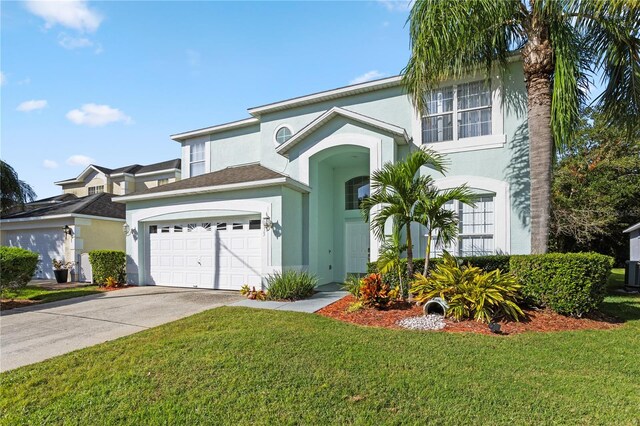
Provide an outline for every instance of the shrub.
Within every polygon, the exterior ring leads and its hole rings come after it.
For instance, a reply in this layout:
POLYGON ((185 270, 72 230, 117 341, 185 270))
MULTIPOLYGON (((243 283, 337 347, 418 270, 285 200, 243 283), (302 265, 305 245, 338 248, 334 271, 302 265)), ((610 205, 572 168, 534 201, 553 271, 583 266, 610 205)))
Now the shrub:
MULTIPOLYGON (((467 263, 480 268, 487 272, 499 269, 503 272, 509 272, 509 263, 510 255, 488 255, 484 256, 457 257, 463 263, 467 263)), ((388 274, 383 274, 383 281, 390 284, 393 288, 399 284, 398 274, 390 273, 388 274)), ((423 271, 424 267, 424 259, 420 258, 414 258, 414 271, 419 272, 423 271)), ((408 277, 407 270, 406 259, 402 259, 400 265, 402 272, 403 279, 410 281, 414 281, 408 277)), ((443 262, 443 258, 435 258, 430 260, 430 270, 434 270, 435 266, 443 262)), ((368 267, 369 273, 378 273, 379 271, 376 262, 369 262, 368 267)))
POLYGON ((386 307, 392 299, 391 289, 389 285, 383 282, 381 274, 370 274, 361 279, 360 284, 360 296, 359 300, 366 306, 379 308, 386 307))
POLYGON ((299 300, 310 296, 314 293, 314 289, 317 284, 317 278, 313 275, 303 271, 301 272, 293 270, 287 270, 283 272, 278 272, 267 276, 266 280, 267 284, 267 297, 271 300, 299 300))
POLYGON ((15 247, 8 247, 2 246, 0 249, 0 294, 8 290, 16 290, 25 287, 35 273, 39 260, 38 254, 31 251, 15 247))
POLYGON ((467 264, 460 265, 456 259, 446 252, 442 261, 436 265, 428 277, 418 274, 416 280, 412 283, 411 291, 418 303, 424 303, 435 297, 440 297, 447 301, 449 308, 445 314, 458 320, 472 318, 482 322, 489 322, 502 317, 518 321, 524 314, 518 305, 520 285, 516 281, 515 277, 508 273, 503 273, 498 269, 486 273, 481 268, 467 264))
POLYGON ((115 278, 110 276, 105 280, 104 285, 107 288, 118 288, 122 286, 123 284, 117 280, 115 278))
POLYGON ((581 316, 598 307, 605 297, 608 276, 615 260, 611 257, 595 253, 550 253, 552 254, 512 256, 510 263, 511 270, 523 287, 522 292, 528 303, 541 306, 545 306, 561 314, 576 316, 581 316))
POLYGON ((99 285, 103 285, 107 279, 107 278, 112 277, 119 283, 124 283, 126 280, 126 256, 123 251, 111 250, 95 250, 90 252, 89 253, 89 258, 92 269, 93 277, 93 281, 99 285))

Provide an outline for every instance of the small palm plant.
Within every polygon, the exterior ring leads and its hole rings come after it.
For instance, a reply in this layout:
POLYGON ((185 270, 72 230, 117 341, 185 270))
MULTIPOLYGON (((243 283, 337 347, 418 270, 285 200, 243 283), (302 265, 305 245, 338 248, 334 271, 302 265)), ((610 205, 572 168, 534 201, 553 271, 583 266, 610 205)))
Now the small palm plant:
POLYGON ((423 275, 426 276, 429 272, 429 263, 431 255, 431 247, 433 242, 436 245, 445 246, 454 241, 458 233, 458 217, 455 211, 446 208, 446 204, 456 200, 467 205, 474 206, 474 196, 471 190, 465 184, 451 189, 443 190, 438 190, 435 186, 430 185, 422 192, 419 202, 416 207, 416 214, 419 222, 427 228, 427 239, 425 253, 425 261, 423 275))
POLYGON ((407 271, 409 277, 413 277, 414 272, 413 261, 413 249, 412 236, 410 224, 417 221, 414 207, 420 198, 422 191, 433 183, 433 179, 427 175, 419 175, 420 170, 427 167, 441 173, 445 172, 445 164, 444 157, 434 151, 423 148, 411 153, 402 161, 385 163, 382 168, 371 173, 371 196, 362 201, 361 210, 364 220, 372 222, 372 229, 377 238, 382 241, 385 239, 385 225, 389 219, 393 219, 397 224, 400 230, 406 229, 406 241, 407 271))

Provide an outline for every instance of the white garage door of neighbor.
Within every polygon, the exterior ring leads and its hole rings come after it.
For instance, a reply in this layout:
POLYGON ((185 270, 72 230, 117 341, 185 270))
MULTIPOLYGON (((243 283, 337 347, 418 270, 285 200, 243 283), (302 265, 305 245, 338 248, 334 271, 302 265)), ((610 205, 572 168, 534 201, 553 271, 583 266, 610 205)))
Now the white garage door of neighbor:
POLYGON ((260 220, 238 219, 217 219, 206 221, 202 220, 190 222, 153 224, 149 226, 149 284, 169 286, 238 290, 245 284, 259 288, 261 281, 261 268, 262 260, 261 245, 262 233, 260 220))
POLYGON ((38 253, 40 257, 40 262, 34 278, 43 279, 54 279, 52 259, 57 259, 61 260, 64 259, 64 246, 63 233, 60 227, 55 228, 46 228, 30 230, 16 230, 6 231, 5 241, 2 243, 8 246, 23 248, 38 253))

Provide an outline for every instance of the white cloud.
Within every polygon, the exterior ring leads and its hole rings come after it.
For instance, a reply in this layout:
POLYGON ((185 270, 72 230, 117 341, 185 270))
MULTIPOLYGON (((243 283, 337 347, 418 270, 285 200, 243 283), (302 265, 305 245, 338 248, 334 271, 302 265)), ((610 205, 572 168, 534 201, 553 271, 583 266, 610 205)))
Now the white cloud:
POLYGON ((45 108, 47 106, 48 102, 45 100, 31 100, 23 102, 15 109, 18 111, 25 112, 29 112, 45 108))
POLYGON ((83 32, 93 32, 97 30, 101 23, 103 18, 99 13, 89 8, 85 0, 40 1, 36 0, 26 0, 26 7, 31 13, 44 19, 46 28, 51 28, 57 25, 77 30, 83 32))
POLYGON ((79 109, 75 109, 70 111, 66 114, 66 118, 72 122, 79 125, 85 125, 93 127, 103 126, 111 123, 120 122, 124 122, 126 125, 132 123, 132 119, 123 112, 116 108, 112 108, 108 105, 100 105, 92 103, 85 104, 79 109))
POLYGON ((388 10, 394 12, 406 12, 410 11, 411 7, 413 6, 414 2, 413 0, 377 0, 379 4, 383 5, 388 10))
POLYGON ((379 79, 386 76, 387 75, 376 70, 371 70, 361 75, 356 77, 349 82, 350 85, 362 83, 373 80, 379 79))
POLYGON ((58 44, 66 49, 71 50, 81 48, 86 48, 94 46, 94 42, 85 37, 76 37, 70 36, 65 33, 60 33, 58 36, 58 44))
POLYGON ((58 163, 55 161, 47 159, 45 159, 42 164, 44 168, 50 169, 54 169, 59 167, 58 163))
POLYGON ((96 161, 92 158, 84 155, 78 154, 74 155, 73 155, 66 160, 66 164, 73 166, 85 166, 85 167, 95 162, 96 161))
POLYGON ((7 81, 6 77, 4 73, 0 71, 0 86, 1 86, 5 85, 7 81))

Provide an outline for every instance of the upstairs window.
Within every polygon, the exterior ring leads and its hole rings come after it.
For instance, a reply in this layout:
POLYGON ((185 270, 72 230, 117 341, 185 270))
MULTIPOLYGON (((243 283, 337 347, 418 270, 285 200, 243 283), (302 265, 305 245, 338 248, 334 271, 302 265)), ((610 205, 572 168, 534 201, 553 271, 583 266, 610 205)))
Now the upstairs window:
POLYGON ((169 179, 168 178, 164 178, 162 179, 158 179, 157 181, 157 185, 159 186, 164 185, 169 183, 169 179))
POLYGON ((200 142, 190 145, 190 177, 194 177, 205 173, 205 142, 200 142))
POLYGON ((489 82, 483 81, 474 82, 439 88, 426 95, 426 109, 422 117, 422 143, 446 142, 466 138, 490 135, 492 130, 491 114, 492 110, 491 90, 489 82))
POLYGON ((292 137, 293 133, 291 129, 287 126, 283 125, 276 130, 275 134, 275 138, 276 144, 280 145, 286 142, 292 137))
POLYGON ((356 210, 360 208, 360 205, 363 200, 369 197, 370 193, 370 185, 368 176, 360 176, 349 180, 345 184, 345 210, 356 210))
POLYGON ((93 186, 88 188, 88 193, 89 195, 93 195, 99 193, 103 193, 104 191, 104 186, 102 185, 98 186, 93 186))

